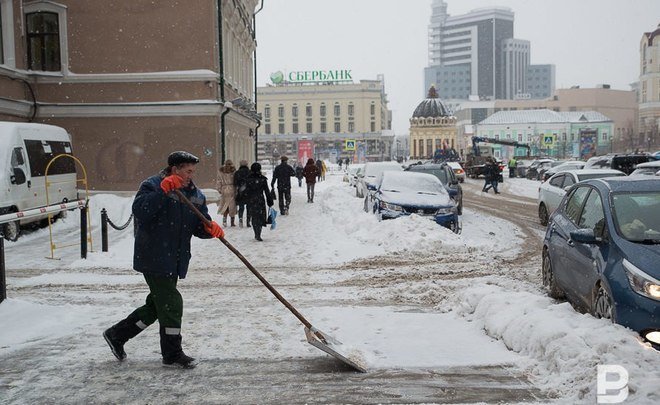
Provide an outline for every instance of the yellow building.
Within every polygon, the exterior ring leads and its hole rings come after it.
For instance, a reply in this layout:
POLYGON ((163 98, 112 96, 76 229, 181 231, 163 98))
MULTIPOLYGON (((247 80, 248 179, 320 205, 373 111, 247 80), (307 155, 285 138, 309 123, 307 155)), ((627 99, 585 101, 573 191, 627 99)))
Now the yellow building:
POLYGON ((349 69, 328 71, 275 72, 271 77, 272 84, 258 88, 258 109, 262 116, 262 124, 259 130, 257 148, 259 160, 279 160, 279 154, 298 156, 301 147, 312 147, 311 157, 335 161, 339 158, 361 161, 390 160, 393 137, 391 130, 391 113, 388 109, 383 77, 379 76, 377 80, 362 80, 353 84, 349 69))
POLYGON ((415 160, 420 159, 431 159, 436 151, 441 150, 451 150, 456 148, 457 142, 457 138, 456 118, 449 109, 438 96, 435 86, 431 86, 427 98, 420 103, 415 110, 410 121, 410 150, 411 158, 415 160))

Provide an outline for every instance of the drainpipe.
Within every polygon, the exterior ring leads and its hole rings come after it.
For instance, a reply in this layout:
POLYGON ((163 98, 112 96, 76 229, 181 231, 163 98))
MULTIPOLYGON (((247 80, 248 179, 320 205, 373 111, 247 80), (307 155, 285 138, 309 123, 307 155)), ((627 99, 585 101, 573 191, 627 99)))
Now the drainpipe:
POLYGON ((225 136, 225 117, 229 112, 232 104, 225 101, 225 91, 224 87, 225 83, 224 72, 223 38, 223 27, 222 4, 222 0, 217 0, 218 16, 218 46, 219 68, 220 101, 225 109, 221 115, 220 119, 221 129, 220 149, 221 153, 221 158, 220 165, 224 165, 226 155, 225 146, 226 137, 225 136))
MULTIPOLYGON (((257 57, 256 46, 255 47, 253 60, 254 66, 253 65, 254 81, 254 98, 255 110, 257 110, 257 57)), ((255 127, 254 138, 255 146, 254 144, 255 161, 259 160, 258 159, 258 130, 261 125, 261 121, 257 118, 257 126, 255 127)), ((261 0, 261 5, 259 9, 253 14, 253 39, 256 45, 256 15, 263 9, 263 0, 261 0)))

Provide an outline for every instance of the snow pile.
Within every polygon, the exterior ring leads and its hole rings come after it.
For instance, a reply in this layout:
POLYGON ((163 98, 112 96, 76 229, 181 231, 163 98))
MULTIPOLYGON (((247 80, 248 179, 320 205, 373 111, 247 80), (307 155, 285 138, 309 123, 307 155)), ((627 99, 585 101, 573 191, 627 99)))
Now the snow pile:
POLYGON ((637 334, 621 326, 597 319, 587 314, 577 314, 568 302, 558 304, 550 298, 528 292, 514 292, 499 286, 483 284, 480 288, 474 286, 464 289, 454 297, 457 312, 472 321, 478 322, 488 335, 502 341, 510 350, 534 358, 533 373, 537 384, 552 395, 557 395, 568 401, 596 401, 596 381, 597 365, 622 365, 629 373, 629 399, 641 403, 660 403, 660 370, 658 366, 660 354, 649 346, 640 342, 637 334))

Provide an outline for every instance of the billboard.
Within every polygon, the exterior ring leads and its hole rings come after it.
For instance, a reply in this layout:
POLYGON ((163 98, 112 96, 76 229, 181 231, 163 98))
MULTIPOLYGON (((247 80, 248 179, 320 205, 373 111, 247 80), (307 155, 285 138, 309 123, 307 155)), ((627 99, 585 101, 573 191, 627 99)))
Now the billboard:
POLYGON ((580 132, 580 146, 579 155, 580 159, 585 160, 596 155, 597 140, 597 136, 595 132, 580 132))
POLYGON ((305 165, 308 159, 312 158, 313 160, 314 154, 314 145, 313 141, 309 140, 298 140, 298 155, 297 159, 300 164, 305 165))

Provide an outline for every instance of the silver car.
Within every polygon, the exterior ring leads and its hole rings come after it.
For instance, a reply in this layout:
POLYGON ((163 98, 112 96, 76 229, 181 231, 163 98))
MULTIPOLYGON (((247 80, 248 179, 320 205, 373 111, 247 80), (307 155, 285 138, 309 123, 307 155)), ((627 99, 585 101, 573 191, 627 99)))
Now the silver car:
POLYGON ((358 175, 356 185, 356 197, 361 198, 365 198, 371 191, 375 191, 376 187, 376 182, 379 176, 386 170, 397 171, 403 171, 403 167, 398 162, 367 162, 363 169, 358 175))
POLYGON ((617 170, 607 169, 584 169, 580 170, 573 170, 556 173, 545 182, 540 185, 539 190, 538 202, 539 206, 538 210, 540 222, 543 226, 547 225, 549 217, 557 208, 570 187, 579 182, 589 179, 609 177, 625 176, 625 173, 617 170))

